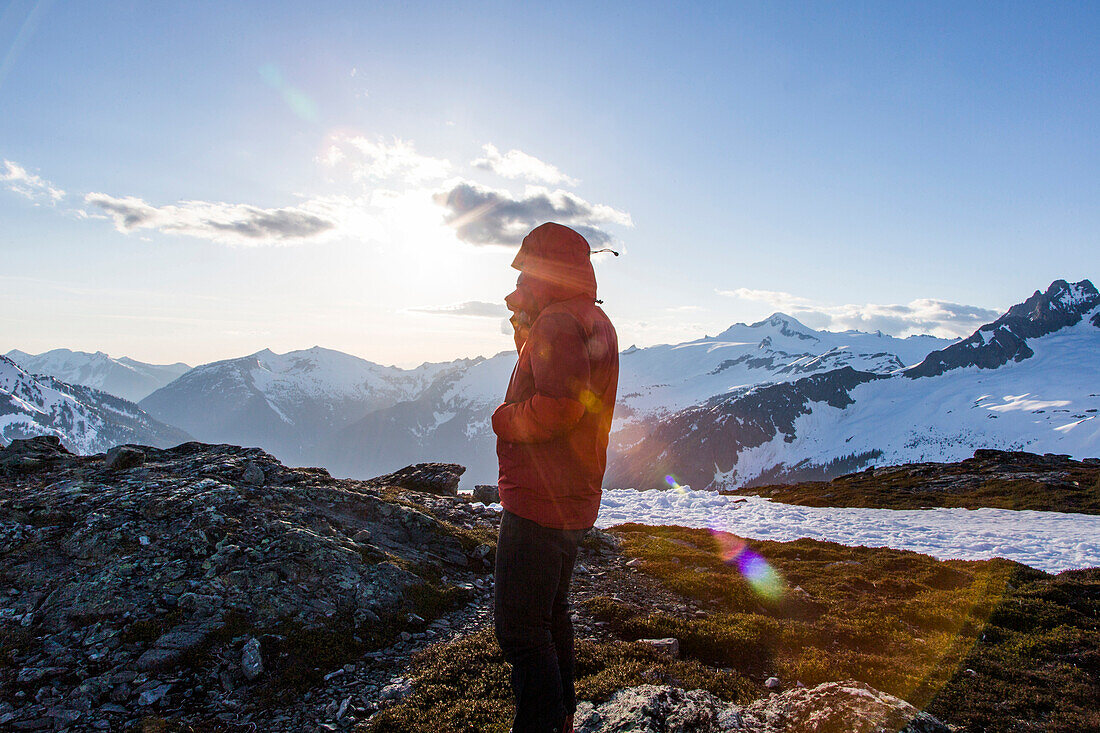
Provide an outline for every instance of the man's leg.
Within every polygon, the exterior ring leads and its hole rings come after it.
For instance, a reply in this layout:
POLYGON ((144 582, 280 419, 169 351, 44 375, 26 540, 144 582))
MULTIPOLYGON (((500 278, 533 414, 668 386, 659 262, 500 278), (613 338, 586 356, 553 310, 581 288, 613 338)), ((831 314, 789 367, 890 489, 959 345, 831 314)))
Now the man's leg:
POLYGON ((570 612, 569 589, 576 558, 578 545, 585 531, 562 531, 563 560, 559 576, 557 592, 554 598, 551 621, 551 631, 561 679, 563 706, 567 715, 571 715, 576 709, 576 698, 574 680, 574 634, 570 612))
POLYGON ((516 714, 513 724, 513 733, 557 733, 566 714, 562 698, 562 680, 551 632, 551 617, 565 558, 555 531, 505 511, 502 515, 496 556, 494 613, 496 635, 506 658, 512 666, 512 685, 516 698, 516 714))

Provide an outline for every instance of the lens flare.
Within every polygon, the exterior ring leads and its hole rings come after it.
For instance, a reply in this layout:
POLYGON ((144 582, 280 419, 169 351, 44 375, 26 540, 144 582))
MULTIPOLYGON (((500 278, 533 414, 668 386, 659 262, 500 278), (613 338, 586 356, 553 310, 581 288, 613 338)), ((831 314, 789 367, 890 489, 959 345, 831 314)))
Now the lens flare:
POLYGON ((724 563, 737 569, 757 595, 770 601, 777 601, 782 599, 785 589, 785 583, 779 574, 764 557, 749 547, 745 541, 723 530, 711 528, 710 531, 719 548, 719 553, 724 563))
POLYGON ((666 475, 665 480, 671 489, 681 493, 686 493, 690 487, 679 484, 673 475, 666 475))
POLYGON ((280 93, 286 103, 294 113, 303 119, 315 123, 319 118, 318 108, 315 102, 302 91, 286 83, 280 70, 273 64, 265 64, 259 68, 260 77, 268 86, 280 93))

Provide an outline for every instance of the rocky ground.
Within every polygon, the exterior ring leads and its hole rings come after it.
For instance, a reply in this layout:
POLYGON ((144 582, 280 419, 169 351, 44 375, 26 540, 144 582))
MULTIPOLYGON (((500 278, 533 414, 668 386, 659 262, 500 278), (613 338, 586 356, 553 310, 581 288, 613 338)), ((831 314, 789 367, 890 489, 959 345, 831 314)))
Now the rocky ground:
MULTIPOLYGON (((417 698, 420 682, 409 662, 447 645, 470 643, 478 655, 494 653, 488 629, 497 512, 455 493, 461 466, 425 463, 367 482, 334 479, 321 469, 288 469, 259 449, 188 443, 166 451, 133 445, 95 456, 74 456, 50 438, 14 442, 0 454, 0 730, 283 731, 390 730, 385 713, 417 698)), ((718 606, 704 595, 675 592, 624 550, 619 535, 593 530, 581 549, 574 581, 575 617, 581 653, 606 660, 584 662, 600 685, 626 679, 577 714, 583 731, 673 730, 794 730, 805 720, 899 720, 917 713, 897 698, 853 682, 803 687, 795 679, 774 679, 767 668, 721 669, 676 657, 675 640, 632 645, 598 611, 608 605, 645 609, 660 616, 705 620, 718 606), (685 680, 706 678, 713 689, 760 701, 738 707, 702 692, 688 695, 681 728, 660 722, 684 695, 685 680), (692 723, 697 712, 711 723, 692 723)), ((912 730, 947 730, 929 717, 912 730)), ((490 719, 506 730, 506 717, 495 708, 490 719)), ((497 702, 508 699, 500 678, 497 702)), ((887 730, 854 724, 845 730, 887 730)))
POLYGON ((912 509, 931 507, 999 508, 1100 514, 1100 457, 1078 461, 1062 455, 980 449, 971 458, 953 463, 918 463, 873 468, 824 481, 758 486, 720 492, 729 495, 761 495, 783 503, 804 505, 912 509))
POLYGON ((287 469, 261 450, 190 443, 166 450, 135 446, 96 456, 73 456, 45 437, 0 450, 0 640, 0 728, 15 730, 138 730, 159 719, 204 730, 302 730, 346 727, 370 714, 379 701, 401 689, 385 690, 413 649, 484 622, 490 588, 491 536, 495 512, 470 502, 365 483, 334 480, 321 469, 287 469))

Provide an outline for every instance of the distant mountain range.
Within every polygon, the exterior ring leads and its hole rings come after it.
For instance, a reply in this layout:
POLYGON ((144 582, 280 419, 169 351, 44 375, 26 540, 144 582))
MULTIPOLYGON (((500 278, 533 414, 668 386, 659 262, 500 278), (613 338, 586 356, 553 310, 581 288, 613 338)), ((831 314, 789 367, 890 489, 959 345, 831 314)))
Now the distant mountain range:
POLYGON ((960 342, 930 353, 916 365, 887 374, 848 366, 783 384, 756 385, 719 394, 648 425, 629 441, 617 440, 605 483, 610 486, 661 487, 670 475, 680 483, 699 488, 720 488, 832 477, 870 465, 959 460, 982 448, 1061 453, 1080 458, 1100 454, 1100 292, 1087 280, 1072 284, 1059 280, 960 342))
MULTIPOLYGON (((619 391, 606 486, 666 487, 666 476, 701 489, 830 477, 876 463, 957 460, 982 447, 1062 452, 1079 458, 1100 454, 1100 421, 1100 295, 1087 279, 1074 284, 1059 280, 961 341, 921 336, 900 339, 878 333, 817 331, 782 313, 686 343, 627 349, 621 353, 619 391)), ((154 372, 165 383, 126 410, 163 427, 176 426, 199 440, 262 447, 288 463, 326 466, 336 475, 368 478, 426 459, 466 464, 463 487, 496 481, 495 439, 488 423, 517 359, 514 352, 403 369, 381 365, 339 352, 316 347, 279 355, 269 350, 195 367, 169 380, 170 371, 154 372)), ((61 350, 34 357, 12 351, 23 360, 38 359, 39 371, 100 379, 117 364, 142 372, 178 369, 61 350)), ((65 443, 78 450, 88 443, 76 421, 65 443)))
MULTIPOLYGON (((752 325, 737 324, 720 334, 681 344, 627 349, 620 356, 619 396, 614 429, 618 443, 639 439, 647 430, 679 410, 715 395, 750 385, 788 381, 846 366, 884 374, 917 362, 932 350, 948 345, 951 341, 925 336, 902 339, 858 332, 835 333, 814 331, 790 316, 779 313, 752 325)), ((343 475, 370 476, 404 465, 416 456, 458 462, 468 467, 463 486, 497 482, 495 439, 490 426, 491 413, 500 402, 517 355, 507 351, 489 359, 477 360, 443 372, 439 381, 415 399, 369 414, 328 440, 318 454, 318 461, 343 475)))
POLYGON ((5 445, 14 439, 43 435, 57 435, 70 450, 87 454, 102 452, 116 445, 127 443, 138 443, 168 448, 191 439, 186 433, 152 418, 131 402, 93 388, 81 385, 71 385, 49 376, 31 374, 6 357, 0 356, 0 442, 5 445))
POLYGON ((56 349, 36 355, 32 355, 18 350, 9 351, 5 356, 29 373, 50 376, 72 385, 80 385, 94 388, 136 403, 191 369, 187 364, 154 365, 141 362, 125 357, 115 359, 102 352, 89 353, 64 349, 56 349))
POLYGON ((318 463, 319 450, 333 434, 368 414, 417 397, 427 389, 440 374, 466 361, 423 365, 411 370, 383 366, 337 351, 316 347, 280 355, 266 350, 244 357, 200 365, 142 400, 139 405, 152 416, 180 427, 204 442, 225 443, 262 447, 285 461, 298 464, 318 463))

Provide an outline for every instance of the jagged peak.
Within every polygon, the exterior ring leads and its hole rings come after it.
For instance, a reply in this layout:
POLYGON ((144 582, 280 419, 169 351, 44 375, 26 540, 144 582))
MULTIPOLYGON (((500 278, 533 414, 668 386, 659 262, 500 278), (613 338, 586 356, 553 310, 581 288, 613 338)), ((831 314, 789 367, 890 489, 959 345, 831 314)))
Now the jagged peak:
POLYGON ((1027 339, 1035 339, 1076 324, 1090 311, 1100 305, 1100 293, 1088 279, 1073 283, 1060 279, 1055 281, 1044 291, 1036 290, 1028 299, 1011 307, 996 320, 980 327, 970 336, 942 350, 932 352, 919 364, 905 371, 906 376, 913 378, 939 375, 951 369, 963 367, 996 368, 1010 361, 1021 361, 1035 355, 1027 343, 1027 339))

